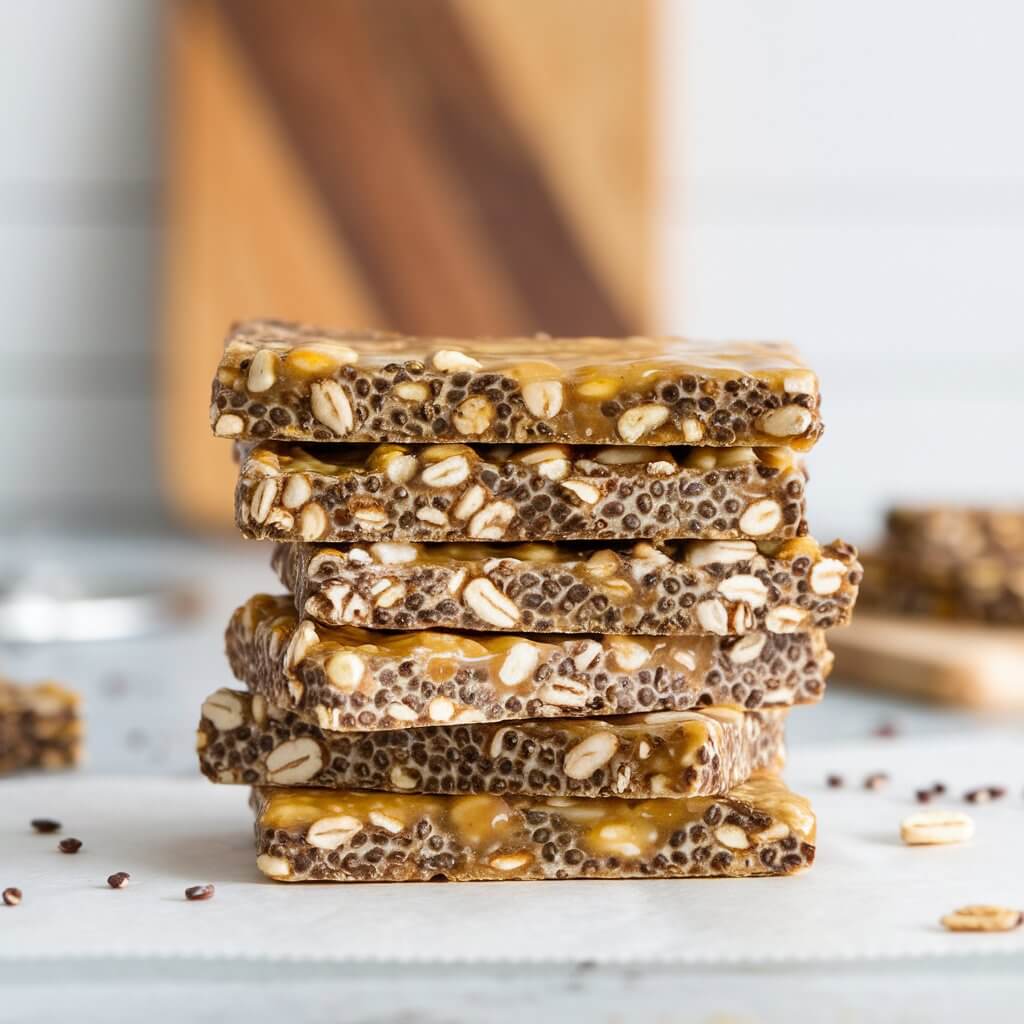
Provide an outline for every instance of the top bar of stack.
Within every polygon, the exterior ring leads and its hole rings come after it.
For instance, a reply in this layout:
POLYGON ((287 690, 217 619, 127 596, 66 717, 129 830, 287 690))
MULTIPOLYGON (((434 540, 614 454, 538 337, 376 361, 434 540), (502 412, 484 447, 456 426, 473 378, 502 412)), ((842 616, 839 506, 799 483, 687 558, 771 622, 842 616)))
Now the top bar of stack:
POLYGON ((333 332, 271 320, 238 324, 229 336, 214 384, 212 418, 215 434, 243 440, 545 443, 620 445, 787 445, 798 450, 809 450, 821 435, 817 379, 789 346, 773 343, 740 343, 713 346, 676 339, 638 337, 563 339, 545 337, 464 341, 414 338, 375 332, 333 332))

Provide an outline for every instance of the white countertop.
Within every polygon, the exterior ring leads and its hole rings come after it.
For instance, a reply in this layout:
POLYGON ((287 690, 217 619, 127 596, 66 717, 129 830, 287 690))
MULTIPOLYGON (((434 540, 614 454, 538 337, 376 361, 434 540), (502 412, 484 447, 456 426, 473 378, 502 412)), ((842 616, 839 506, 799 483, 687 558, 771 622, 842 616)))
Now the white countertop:
MULTIPOLYGON (((530 1015, 543 1019, 602 1021, 648 1019, 781 1021, 799 1014, 820 1021, 959 1019, 966 1007, 986 1009, 986 1020, 1016 1020, 1024 991, 1024 955, 983 955, 923 961, 897 957, 881 964, 820 962, 813 968, 797 965, 731 967, 562 965, 534 966, 315 965, 195 961, 115 960, 10 962, 3 957, 4 921, 0 916, 0 1021, 74 1017, 75 1021, 109 1020, 114 1003, 121 1019, 178 1020, 281 1019, 290 1007, 309 1020, 432 1021, 521 1020, 522 1013, 509 994, 529 992, 530 1015)), ((160 537, 131 539, 78 538, 37 544, 26 538, 0 539, 0 571, 10 571, 29 555, 89 573, 190 581, 202 597, 203 613, 193 621, 161 633, 124 641, 37 647, 0 647, 0 671, 25 680, 49 675, 67 682, 85 694, 89 734, 87 775, 194 775, 193 742, 200 702, 210 691, 232 680, 222 655, 222 631, 233 608, 255 590, 277 590, 264 545, 160 537)), ((878 749, 878 771, 900 747, 948 735, 962 738, 995 726, 1016 740, 1022 726, 865 695, 833 683, 822 706, 797 710, 791 718, 790 747, 816 765, 835 764, 838 772, 851 752, 878 749), (892 740, 870 739, 880 724, 894 723, 900 736, 892 740)), ((1014 803, 1019 804, 1022 779, 972 780, 1009 782, 1014 803)), ((878 900, 898 898, 879 877, 878 900)), ((935 903, 944 909, 949 898, 937 890, 935 903)), ((51 923, 59 935, 59 914, 51 923)))

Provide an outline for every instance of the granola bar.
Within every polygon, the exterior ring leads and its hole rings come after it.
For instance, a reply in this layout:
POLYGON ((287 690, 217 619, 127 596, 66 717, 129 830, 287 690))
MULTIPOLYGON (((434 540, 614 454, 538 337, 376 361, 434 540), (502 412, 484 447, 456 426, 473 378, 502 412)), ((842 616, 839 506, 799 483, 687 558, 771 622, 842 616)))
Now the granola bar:
POLYGON ((904 554, 893 555, 888 550, 866 555, 867 583, 863 590, 865 607, 880 612, 954 620, 973 621, 1006 626, 1024 626, 1024 556, 979 556, 961 559, 959 563, 910 563, 904 554))
POLYGON ((380 332, 328 331, 316 327, 263 320, 237 324, 228 336, 212 389, 211 421, 215 435, 236 439, 320 441, 429 441, 600 444, 786 445, 802 450, 810 449, 822 433, 817 379, 790 346, 774 343, 705 344, 670 338, 528 338, 461 340, 410 337, 380 332))
POLYGON ((451 541, 487 539, 507 541, 592 539, 743 538, 786 539, 806 534, 803 466, 787 448, 571 447, 567 446, 365 445, 298 446, 271 442, 257 446, 244 457, 235 496, 236 523, 247 538, 322 541, 451 541))
POLYGON ((221 688, 204 702, 196 743, 202 772, 215 783, 302 786, 336 789, 356 788, 415 793, 483 793, 599 797, 683 797, 723 793, 747 780, 755 771, 783 767, 785 708, 747 712, 728 706, 600 719, 588 718, 445 726, 360 733, 327 732, 309 724, 293 713, 270 704, 261 696, 221 688))
POLYGON ((302 614, 329 625, 364 625, 382 629, 437 628, 573 633, 742 635, 757 632, 792 633, 846 624, 853 609, 862 572, 853 548, 839 540, 823 548, 808 537, 778 543, 749 541, 684 541, 657 547, 647 543, 596 548, 571 544, 494 545, 485 543, 428 545, 387 542, 336 547, 303 543, 278 545, 273 557, 274 568, 302 614))
POLYGON ((682 710, 714 704, 735 704, 748 709, 815 702, 822 698, 832 659, 821 633, 751 634, 741 638, 697 636, 656 637, 465 634, 430 631, 411 633, 375 632, 352 626, 330 628, 297 618, 290 597, 257 595, 233 614, 225 639, 232 672, 254 693, 310 723, 331 731, 360 731, 573 716, 618 715, 659 710, 682 710))
POLYGON ((759 775, 722 796, 645 800, 479 795, 429 796, 315 789, 255 788, 252 796, 259 870, 279 881, 393 881, 689 877, 739 877, 793 874, 814 863, 816 820, 808 800, 790 792, 774 775, 759 775))
POLYGON ((21 686, 0 678, 0 775, 31 769, 55 770, 74 766, 80 760, 83 729, 80 714, 80 699, 78 695, 52 682, 21 686))

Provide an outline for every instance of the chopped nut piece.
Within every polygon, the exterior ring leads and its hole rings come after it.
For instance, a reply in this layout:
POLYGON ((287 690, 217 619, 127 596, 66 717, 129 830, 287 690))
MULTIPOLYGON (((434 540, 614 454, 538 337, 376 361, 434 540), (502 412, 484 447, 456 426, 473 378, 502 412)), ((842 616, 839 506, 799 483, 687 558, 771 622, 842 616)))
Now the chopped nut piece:
POLYGON ((556 381, 534 381, 523 386, 522 390, 524 403, 529 411, 535 416, 541 419, 548 419, 558 414, 561 410, 563 402, 563 389, 562 384, 556 381))
POLYGON ((439 488, 453 487, 465 481, 469 474, 469 463, 463 455, 455 455, 433 464, 424 469, 421 474, 422 481, 430 487, 439 488))
POLYGON ((840 589, 848 567, 838 560, 825 558, 821 560, 814 565, 810 573, 810 582, 811 588, 816 594, 825 595, 834 593, 840 589))
POLYGON ((878 790, 884 788, 889 782, 889 776, 885 773, 879 772, 868 775, 865 779, 863 785, 864 789, 869 790, 878 790))
POLYGON ((1003 932, 1015 930, 1024 922, 1024 913, 1017 909, 988 905, 973 905, 964 907, 942 917, 939 922, 948 930, 958 932, 1003 932))
POLYGON ((568 751, 565 756, 563 769, 568 778, 580 780, 588 778, 596 771, 608 763, 619 748, 619 739, 614 733, 609 731, 594 733, 568 751))
POLYGON ((319 744, 308 736, 283 742, 266 756, 267 781, 276 785, 294 785, 306 782, 316 776, 323 767, 323 754, 319 744))
POLYGON ((239 727, 243 724, 242 705, 236 696, 228 690, 222 688, 206 700, 202 706, 202 713, 204 717, 209 718, 221 731, 228 731, 239 727))
POLYGON ((214 431, 217 436, 228 437, 236 436, 242 433, 245 425, 241 417, 234 414, 223 414, 217 419, 214 427, 214 431))
POLYGON ((130 876, 127 872, 120 871, 112 874, 107 879, 107 883, 110 888, 117 889, 122 889, 127 886, 130 876))
POLYGON ((357 818, 347 815, 338 815, 318 819, 310 825, 306 833, 306 840, 317 849, 334 850, 348 841, 363 828, 362 824, 357 818))
POLYGON ((471 396, 459 405, 452 417, 452 422, 459 434, 466 436, 483 434, 488 430, 494 418, 495 412, 493 405, 488 399, 481 396, 471 396))
POLYGON ((727 577, 718 587, 719 593, 729 601, 741 601, 756 609, 764 606, 767 600, 768 593, 766 585, 757 577, 748 573, 727 577))
POLYGON ((188 901, 202 901, 211 899, 214 895, 215 890, 213 884, 203 884, 189 887, 185 889, 185 896, 188 901))
POLYGON ((690 544, 686 550, 687 562, 696 567, 718 564, 728 565, 750 560, 758 554, 755 542, 743 540, 731 541, 722 540, 720 541, 701 541, 690 544))
POLYGON ((777 502, 772 499, 763 499, 750 504, 741 516, 739 522, 740 528, 746 535, 754 537, 768 536, 776 529, 782 518, 782 511, 777 502))
POLYGON ((933 811, 924 811, 904 818, 900 827, 901 840, 908 845, 940 845, 960 843, 970 840, 974 834, 974 824, 971 818, 959 812, 933 811))
POLYGON ((799 405, 791 404, 774 409, 760 418, 758 425, 763 432, 773 437, 786 438, 795 438, 805 433, 811 426, 813 422, 813 416, 807 409, 799 405))
POLYGON ((310 407, 315 418, 339 437, 343 437, 351 431, 354 424, 353 411, 348 398, 340 384, 332 380, 314 382, 311 388, 310 407))
POLYGON ((3 890, 2 899, 5 905, 10 906, 16 906, 21 903, 23 896, 22 891, 16 887, 8 887, 3 890))
POLYGON ((60 840, 58 847, 61 852, 67 854, 76 854, 81 848, 83 844, 81 840, 71 837, 60 840))
POLYGON ((273 351, 265 349, 257 352, 253 357, 247 379, 247 386, 249 391, 255 393, 261 393, 271 389, 277 377, 276 369, 278 358, 273 351))
POLYGON ((628 443, 634 443, 646 434, 656 429, 666 422, 669 416, 669 409, 665 406, 653 404, 646 404, 629 409, 620 416, 617 427, 620 436, 628 443))
POLYGON ((53 833, 59 831, 62 827, 60 822, 52 819, 42 818, 38 818, 31 821, 31 827, 37 832, 43 834, 53 833))
POLYGON ((456 350, 440 350, 434 356, 432 362, 435 369, 445 373, 463 370, 475 370, 480 369, 482 365, 479 361, 456 350))

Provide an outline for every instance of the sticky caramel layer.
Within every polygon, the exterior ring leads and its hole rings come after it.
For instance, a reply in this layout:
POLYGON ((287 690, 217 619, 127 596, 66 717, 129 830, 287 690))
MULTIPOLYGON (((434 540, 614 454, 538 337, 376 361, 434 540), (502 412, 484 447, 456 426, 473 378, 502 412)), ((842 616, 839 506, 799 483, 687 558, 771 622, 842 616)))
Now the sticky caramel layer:
POLYGON ((0 678, 0 775, 31 769, 57 770, 78 764, 81 754, 83 727, 80 715, 80 699, 78 695, 53 682, 30 685, 18 685, 0 678))
POLYGON ((253 321, 236 326, 227 339, 213 385, 211 419, 216 435, 239 439, 397 441, 563 442, 581 444, 699 444, 713 446, 784 444, 803 450, 811 447, 822 432, 817 380, 791 346, 775 343, 703 344, 674 338, 526 338, 459 340, 363 332, 337 332, 273 321, 253 321))
POLYGON ((757 770, 782 768, 785 708, 751 712, 732 707, 712 707, 691 711, 671 711, 604 719, 589 718, 452 726, 359 733, 336 733, 317 729, 290 712, 267 703, 263 697, 221 688, 205 701, 196 741, 201 770, 211 780, 222 783, 350 788, 423 793, 481 793, 600 797, 677 797, 722 793, 747 780, 757 770))
POLYGON ((833 661, 820 632, 785 635, 756 634, 745 637, 574 636, 447 632, 377 632, 355 627, 328 627, 297 618, 290 596, 256 595, 234 613, 225 636, 231 669, 250 691, 329 731, 360 731, 574 716, 618 715, 659 710, 683 710, 715 704, 735 704, 749 709, 819 701, 833 661))
POLYGON ((244 536, 257 539, 324 541, 469 541, 484 538, 501 541, 670 538, 740 539, 754 530, 759 538, 784 539, 805 535, 804 468, 788 448, 696 448, 528 446, 406 445, 327 445, 315 447, 270 443, 257 446, 243 458, 235 498, 236 521, 244 536))
POLYGON ((271 788, 253 790, 259 869, 275 880, 465 880, 741 876, 794 873, 814 860, 815 818, 807 800, 788 791, 779 778, 768 774, 755 777, 723 796, 647 800, 508 797, 492 795, 430 796, 271 788))
POLYGON ((274 566, 301 613, 328 625, 354 624, 383 629, 441 628, 575 633, 744 635, 757 632, 790 633, 843 625, 850 619, 862 573, 853 548, 839 540, 824 548, 808 537, 779 543, 744 541, 687 541, 655 547, 647 543, 596 548, 568 543, 518 545, 381 543, 338 547, 300 543, 279 545, 273 556, 274 566))

